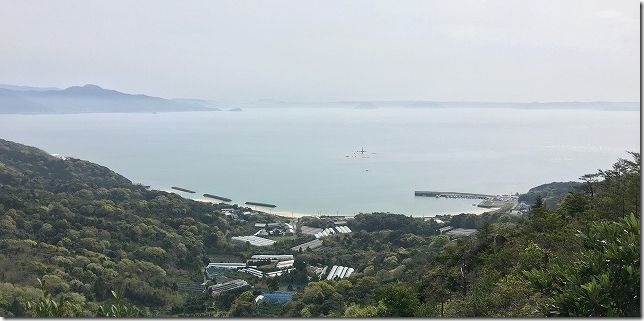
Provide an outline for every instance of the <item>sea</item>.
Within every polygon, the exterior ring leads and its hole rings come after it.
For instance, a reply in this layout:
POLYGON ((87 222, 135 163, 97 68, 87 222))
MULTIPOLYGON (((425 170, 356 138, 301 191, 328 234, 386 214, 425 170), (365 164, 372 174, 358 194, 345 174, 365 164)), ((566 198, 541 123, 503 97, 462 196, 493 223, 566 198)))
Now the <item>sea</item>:
POLYGON ((628 157, 627 151, 640 151, 640 111, 577 109, 461 108, 385 108, 365 109, 330 107, 291 108, 278 106, 269 108, 245 108, 241 111, 185 112, 180 113, 0 115, 0 138, 40 148, 50 153, 83 159, 106 166, 137 183, 168 191, 176 185, 197 192, 192 194, 173 191, 183 196, 199 199, 207 193, 232 199, 232 203, 261 202, 278 206, 265 212, 287 215, 354 215, 359 213, 386 212, 428 217, 440 214, 481 213, 476 200, 415 197, 413 191, 420 190, 496 194, 523 193, 535 186, 549 182, 577 180, 582 175, 610 167, 618 158, 628 157))

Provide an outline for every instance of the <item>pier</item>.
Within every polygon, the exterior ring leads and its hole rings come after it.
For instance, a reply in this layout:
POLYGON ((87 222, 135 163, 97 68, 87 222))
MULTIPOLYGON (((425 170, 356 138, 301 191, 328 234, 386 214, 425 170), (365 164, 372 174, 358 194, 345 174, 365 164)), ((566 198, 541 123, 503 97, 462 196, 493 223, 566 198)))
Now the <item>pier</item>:
POLYGON ((496 195, 480 194, 473 193, 451 192, 427 191, 415 191, 415 196, 432 197, 454 198, 471 199, 487 199, 492 198, 496 195))

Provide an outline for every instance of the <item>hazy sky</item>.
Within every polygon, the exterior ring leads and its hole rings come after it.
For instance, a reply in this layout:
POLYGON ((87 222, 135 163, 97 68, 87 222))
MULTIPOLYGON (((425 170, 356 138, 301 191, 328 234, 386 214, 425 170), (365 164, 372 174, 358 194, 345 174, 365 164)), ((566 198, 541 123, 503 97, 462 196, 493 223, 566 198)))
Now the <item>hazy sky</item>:
POLYGON ((62 87, 91 83, 118 90, 167 97, 187 97, 226 100, 278 99, 287 100, 399 100, 549 101, 588 100, 639 101, 639 2, 635 0, 504 0, 378 1, 374 0, 314 1, 301 0, 165 1, 46 1, 0 0, 0 83, 62 87))

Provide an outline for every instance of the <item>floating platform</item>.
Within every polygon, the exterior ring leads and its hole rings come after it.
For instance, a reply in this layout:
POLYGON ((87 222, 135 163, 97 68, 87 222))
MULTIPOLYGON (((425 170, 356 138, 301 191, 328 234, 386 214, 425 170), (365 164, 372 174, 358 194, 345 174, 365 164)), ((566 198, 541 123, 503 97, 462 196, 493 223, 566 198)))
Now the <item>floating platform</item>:
POLYGON ((225 202, 229 202, 232 201, 231 199, 214 195, 210 194, 203 194, 204 197, 215 199, 225 202))
POLYGON ((190 190, 179 187, 174 186, 170 188, 184 192, 191 193, 195 193, 195 191, 190 190))
POLYGON ((276 206, 276 205, 264 203, 256 202, 245 202, 246 205, 251 205, 264 207, 275 208, 276 206))

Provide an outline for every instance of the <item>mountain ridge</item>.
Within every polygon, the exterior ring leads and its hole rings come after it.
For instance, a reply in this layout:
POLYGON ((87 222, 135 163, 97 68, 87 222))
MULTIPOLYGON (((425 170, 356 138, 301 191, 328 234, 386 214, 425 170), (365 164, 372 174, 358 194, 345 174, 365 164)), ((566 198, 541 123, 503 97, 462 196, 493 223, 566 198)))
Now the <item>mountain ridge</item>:
POLYGON ((139 94, 131 94, 105 88, 92 84, 87 84, 82 86, 73 86, 63 89, 49 89, 33 87, 4 85, 0 86, 0 114, 23 114, 46 113, 125 113, 158 112, 207 111, 217 111, 203 103, 186 102, 139 94), (13 87, 18 89, 8 89, 13 87))

